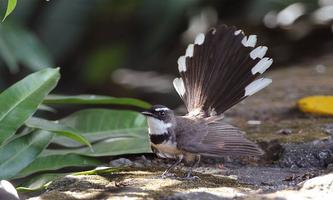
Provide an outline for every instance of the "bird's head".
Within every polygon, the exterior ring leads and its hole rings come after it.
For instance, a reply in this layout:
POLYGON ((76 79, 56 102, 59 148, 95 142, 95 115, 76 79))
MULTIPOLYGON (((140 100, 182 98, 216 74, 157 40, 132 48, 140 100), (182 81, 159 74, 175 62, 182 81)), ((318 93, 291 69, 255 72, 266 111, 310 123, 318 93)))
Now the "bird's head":
POLYGON ((149 133, 152 134, 163 134, 168 132, 168 129, 174 127, 176 124, 175 116, 173 111, 165 106, 161 105, 154 105, 149 109, 141 113, 146 116, 147 116, 147 118, 149 129, 149 133))
POLYGON ((164 122, 165 123, 170 123, 174 121, 174 112, 170 109, 165 106, 161 105, 154 105, 149 109, 141 113, 144 115, 148 117, 149 118, 153 118, 164 122))

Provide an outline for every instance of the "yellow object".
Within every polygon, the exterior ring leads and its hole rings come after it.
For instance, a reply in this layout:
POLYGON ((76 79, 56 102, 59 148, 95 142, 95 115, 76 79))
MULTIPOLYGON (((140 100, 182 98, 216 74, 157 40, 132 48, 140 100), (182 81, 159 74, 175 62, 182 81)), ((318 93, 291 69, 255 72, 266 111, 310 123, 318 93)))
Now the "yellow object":
POLYGON ((307 113, 310 113, 318 115, 328 115, 333 116, 333 96, 310 96, 300 99, 297 104, 300 110, 307 113))

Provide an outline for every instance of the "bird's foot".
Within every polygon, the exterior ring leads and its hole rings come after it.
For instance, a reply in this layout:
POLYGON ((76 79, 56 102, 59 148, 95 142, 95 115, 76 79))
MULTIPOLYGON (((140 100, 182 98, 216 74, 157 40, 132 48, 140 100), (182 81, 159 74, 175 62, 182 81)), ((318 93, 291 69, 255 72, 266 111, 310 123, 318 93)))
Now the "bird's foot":
POLYGON ((200 177, 196 176, 193 176, 192 173, 188 173, 185 177, 179 178, 180 180, 193 181, 201 180, 200 177))

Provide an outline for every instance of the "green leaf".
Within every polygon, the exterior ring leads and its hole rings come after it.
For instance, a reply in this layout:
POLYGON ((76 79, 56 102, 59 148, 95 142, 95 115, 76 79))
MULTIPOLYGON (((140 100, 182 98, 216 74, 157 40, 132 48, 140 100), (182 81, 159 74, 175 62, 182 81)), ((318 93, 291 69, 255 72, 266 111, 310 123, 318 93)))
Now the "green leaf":
POLYGON ((122 170, 120 168, 106 167, 102 167, 102 168, 90 170, 86 171, 78 172, 72 174, 73 176, 82 175, 97 175, 110 174, 114 172, 118 172, 122 170))
POLYGON ((28 68, 34 71, 40 70, 49 67, 53 67, 54 63, 49 54, 48 51, 36 35, 18 24, 14 24, 6 22, 0 25, 0 37, 3 42, 1 42, 7 46, 2 47, 7 49, 7 53, 5 54, 2 53, 2 57, 6 62, 7 65, 15 70, 15 66, 19 63, 28 68), (8 60, 11 56, 11 61, 8 60))
POLYGON ((86 145, 91 148, 93 148, 92 147, 89 141, 79 133, 73 128, 69 127, 65 125, 54 122, 39 118, 33 117, 31 117, 25 122, 26 126, 33 128, 35 128, 49 131, 54 132, 58 134, 74 140, 82 144, 86 145))
POLYGON ((152 106, 148 103, 138 99, 130 98, 119 98, 107 96, 93 95, 78 95, 74 96, 56 95, 50 95, 45 98, 44 103, 47 104, 105 104, 122 105, 126 105, 140 107, 146 109, 152 106))
POLYGON ((16 6, 17 2, 17 0, 8 0, 6 12, 4 17, 2 21, 4 21, 9 14, 12 13, 16 6))
POLYGON ((46 174, 42 174, 31 177, 30 179, 22 184, 18 187, 16 188, 18 192, 32 192, 41 190, 46 189, 49 184, 53 181, 61 177, 63 177, 70 173, 44 173, 46 174))
POLYGON ((91 152, 89 148, 85 147, 86 148, 68 149, 55 149, 53 150, 47 149, 43 151, 43 155, 48 155, 63 154, 63 155, 71 153, 95 157, 106 156, 115 156, 127 154, 135 154, 148 153, 152 153, 149 142, 146 140, 142 138, 125 138, 127 137, 122 138, 118 137, 120 138, 113 138, 102 141, 92 145, 95 152, 91 152))
POLYGON ((47 147, 52 138, 53 134, 49 132, 43 131, 36 131, 36 132, 17 138, 13 140, 7 144, 0 147, 0 179, 7 179, 12 177, 16 175, 20 171, 26 167, 35 160, 38 155, 47 147))
POLYGON ((18 65, 18 61, 14 54, 9 45, 3 37, 4 36, 0 35, 0 54, 5 63, 8 67, 11 73, 15 73, 18 72, 19 68, 18 65))
MULTIPOLYGON (((92 152, 87 148, 68 149, 46 150, 44 154, 64 154, 73 152, 74 153, 91 156, 107 156, 124 154, 145 153, 151 152, 147 130, 147 126, 145 117, 139 113, 131 111, 103 109, 87 109, 76 112, 58 122, 76 130, 82 135, 89 140, 93 147, 94 152, 92 152)), ((53 142, 66 147, 81 147, 77 143, 64 137, 55 137, 53 142)))
POLYGON ((54 113, 57 113, 57 110, 52 107, 42 104, 41 104, 38 106, 38 110, 43 111, 54 113))
POLYGON ((15 176, 15 178, 20 178, 25 177, 34 173, 43 171, 56 170, 67 167, 72 167, 76 166, 81 167, 96 166, 104 164, 100 161, 96 159, 84 156, 72 154, 68 154, 66 155, 54 155, 39 157, 34 161, 27 167, 23 169, 20 173, 15 176))
POLYGON ((59 73, 59 69, 45 69, 38 72, 32 74, 28 76, 22 80, 13 85, 9 88, 0 94, 0 144, 1 144, 15 133, 18 128, 36 111, 39 105, 47 94, 55 87, 57 83, 60 76, 59 73))

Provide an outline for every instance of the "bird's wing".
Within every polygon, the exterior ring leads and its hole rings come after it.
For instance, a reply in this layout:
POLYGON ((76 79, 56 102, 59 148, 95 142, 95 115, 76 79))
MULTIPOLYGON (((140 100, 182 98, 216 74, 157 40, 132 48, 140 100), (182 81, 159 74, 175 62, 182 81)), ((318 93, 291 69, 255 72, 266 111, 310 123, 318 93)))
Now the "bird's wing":
POLYGON ((190 129, 183 130, 178 132, 177 139, 177 147, 182 150, 188 152, 208 156, 220 157, 227 156, 255 156, 262 155, 263 151, 253 142, 245 138, 244 133, 235 127, 221 121, 207 121, 203 119, 200 121, 194 122, 190 129))
POLYGON ((250 96, 262 89, 271 83, 271 79, 265 78, 257 78, 269 68, 273 61, 272 58, 264 57, 267 50, 267 46, 261 46, 255 47, 257 39, 256 35, 245 36, 243 32, 233 27, 229 27, 225 25, 221 25, 212 29, 205 34, 201 33, 197 35, 193 44, 188 45, 185 54, 178 59, 178 67, 181 77, 175 79, 173 83, 176 90, 184 102, 190 115, 195 116, 201 114, 206 116, 219 115, 248 96, 250 96))

